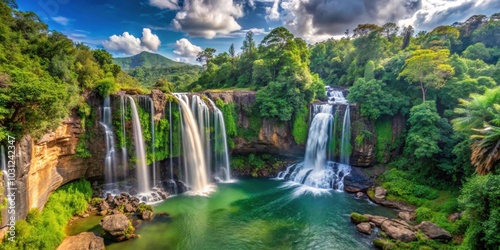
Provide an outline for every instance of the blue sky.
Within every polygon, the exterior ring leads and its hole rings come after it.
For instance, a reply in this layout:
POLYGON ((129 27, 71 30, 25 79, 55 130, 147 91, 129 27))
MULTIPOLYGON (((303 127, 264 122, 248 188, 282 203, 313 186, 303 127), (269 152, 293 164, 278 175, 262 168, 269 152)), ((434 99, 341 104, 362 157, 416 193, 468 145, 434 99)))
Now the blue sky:
POLYGON ((211 47, 217 49, 217 52, 227 51, 231 43, 240 49, 245 33, 249 30, 254 31, 256 40, 260 41, 270 29, 280 26, 286 27, 295 35, 303 38, 311 44, 332 37, 341 37, 347 29, 351 30, 361 23, 373 23, 381 25, 387 22, 394 22, 401 26, 411 25, 418 30, 428 30, 439 25, 448 25, 458 21, 464 21, 473 14, 483 14, 490 15, 500 11, 500 1, 496 0, 314 0, 134 0, 18 0, 19 9, 34 11, 48 24, 50 29, 60 31, 75 41, 82 42, 94 48, 105 48, 117 57, 133 55, 143 51, 155 52, 176 60, 194 63, 195 55, 204 48, 211 47))

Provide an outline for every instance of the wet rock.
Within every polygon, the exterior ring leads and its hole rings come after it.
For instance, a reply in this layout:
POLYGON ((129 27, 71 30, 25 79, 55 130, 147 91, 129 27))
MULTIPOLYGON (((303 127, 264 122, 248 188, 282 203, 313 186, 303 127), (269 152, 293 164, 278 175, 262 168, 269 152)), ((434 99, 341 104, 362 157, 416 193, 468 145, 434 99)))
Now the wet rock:
POLYGON ((84 232, 77 235, 65 238, 61 244, 56 250, 105 250, 104 239, 101 237, 97 236, 93 233, 89 232, 84 232))
POLYGON ((385 220, 381 225, 381 229, 391 238, 405 242, 415 241, 417 239, 415 230, 413 228, 393 220, 385 220))
POLYGON ((363 215, 368 218, 370 222, 374 223, 375 225, 380 227, 382 223, 386 220, 388 220, 388 218, 386 217, 380 216, 376 216, 368 214, 363 215))
POLYGON ((167 222, 171 220, 171 219, 170 215, 164 212, 159 212, 161 213, 156 214, 153 219, 153 221, 158 222, 167 222))
POLYGON ((110 207, 108 203, 109 202, 107 202, 104 200, 102 200, 98 205, 99 210, 102 211, 110 209, 110 207))
POLYGON ((375 185, 375 183, 373 179, 365 173, 363 169, 359 167, 352 167, 351 172, 349 175, 345 176, 344 181, 344 191, 351 193, 364 192, 368 190, 371 186, 375 185))
POLYGON ((146 221, 151 220, 153 216, 153 212, 148 210, 146 210, 142 212, 141 217, 142 219, 146 221))
POLYGON ((87 213, 84 214, 79 217, 85 218, 89 217, 89 214, 87 213))
POLYGON ((130 204, 126 204, 124 207, 125 212, 130 213, 136 212, 136 208, 134 208, 134 206, 130 204))
POLYGON ((360 198, 364 196, 364 193, 360 192, 357 192, 356 195, 357 198, 360 198))
POLYGON ((372 231, 372 228, 370 224, 371 223, 365 222, 361 223, 360 223, 356 225, 356 229, 360 232, 368 235, 371 235, 372 231))
POLYGON ((108 210, 103 210, 98 213, 102 216, 105 216, 108 212, 108 210))
POLYGON ((104 217, 101 221, 100 224, 104 230, 110 235, 113 240, 117 241, 121 241, 126 240, 135 236, 134 233, 135 229, 133 227, 131 222, 125 215, 121 214, 115 214, 104 217))
POLYGON ((427 236, 431 239, 441 239, 448 240, 452 239, 452 238, 451 234, 442 228, 428 221, 424 221, 415 227, 415 228, 420 230, 427 236))
POLYGON ((378 199, 385 199, 387 193, 386 189, 385 189, 381 187, 376 187, 375 190, 375 197, 378 199))

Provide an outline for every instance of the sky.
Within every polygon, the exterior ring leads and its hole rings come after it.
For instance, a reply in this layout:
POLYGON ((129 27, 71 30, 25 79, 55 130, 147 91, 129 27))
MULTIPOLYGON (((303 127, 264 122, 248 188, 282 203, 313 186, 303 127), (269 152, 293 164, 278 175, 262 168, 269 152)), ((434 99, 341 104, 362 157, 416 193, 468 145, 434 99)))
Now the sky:
POLYGON ((424 30, 429 31, 440 25, 450 25, 456 22, 461 22, 475 14, 484 14, 488 16, 496 12, 500 12, 500 0, 16 0, 20 10, 35 12, 49 25, 49 29, 60 31, 76 42, 84 43, 93 48, 104 48, 117 57, 131 56, 144 51, 157 53, 177 61, 195 63, 197 53, 208 47, 215 48, 217 53, 226 51, 233 42, 238 52, 246 33, 251 29, 258 43, 272 28, 283 26, 287 28, 296 36, 303 38, 309 43, 315 43, 332 37, 339 38, 343 36, 346 30, 352 31, 358 24, 371 23, 382 25, 388 22, 394 22, 400 26, 412 25, 417 31, 424 30))

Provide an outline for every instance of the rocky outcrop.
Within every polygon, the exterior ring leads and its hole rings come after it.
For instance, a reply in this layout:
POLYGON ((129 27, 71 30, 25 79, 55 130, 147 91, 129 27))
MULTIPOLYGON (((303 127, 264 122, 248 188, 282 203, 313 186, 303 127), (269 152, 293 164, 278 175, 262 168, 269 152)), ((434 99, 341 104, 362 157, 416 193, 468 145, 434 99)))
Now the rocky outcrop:
POLYGON ((361 167, 367 167, 373 165, 375 162, 375 149, 376 139, 372 137, 367 135, 367 132, 373 135, 375 132, 374 122, 362 117, 358 106, 352 103, 350 109, 351 115, 351 133, 352 131, 351 139, 352 151, 351 155, 350 160, 351 165, 361 167))
POLYGON ((387 190, 381 187, 376 187, 375 190, 375 198, 380 199, 385 199, 387 192, 387 190))
POLYGON ((381 225, 381 229, 390 237, 396 240, 399 240, 405 242, 415 241, 416 239, 416 233, 414 229, 410 226, 408 224, 402 223, 398 221, 392 220, 385 220, 381 225))
POLYGON ((370 223, 366 222, 364 222, 356 225, 356 229, 360 232, 368 235, 371 235, 372 231, 372 227, 370 223))
POLYGON ((104 159, 105 150, 102 132, 98 123, 100 116, 97 108, 102 101, 94 96, 90 101, 96 117, 92 132, 94 135, 89 150, 93 158, 80 158, 75 156, 78 142, 81 135, 85 132, 83 126, 79 117, 73 112, 72 116, 64 120, 60 126, 37 139, 27 135, 18 140, 16 146, 17 155, 16 162, 16 215, 20 220, 25 218, 29 209, 34 208, 42 209, 48 199, 50 193, 59 187, 71 181, 86 178, 99 177, 103 175, 102 161, 97 159, 104 159))
MULTIPOLYGON (((257 134, 256 138, 252 139, 240 137, 234 139, 235 146, 232 150, 232 154, 258 154, 267 153, 286 156, 295 156, 303 154, 305 147, 296 144, 292 134, 291 125, 289 122, 279 122, 262 118, 261 123, 261 127, 257 134)), ((237 127, 244 129, 251 129, 251 109, 255 102, 256 95, 256 91, 211 91, 209 92, 203 92, 206 96, 214 101, 220 99, 226 103, 233 103, 237 106, 238 120, 237 127)))
POLYGON ((56 250, 105 250, 104 239, 101 237, 97 236, 93 233, 89 232, 84 232, 77 235, 65 238, 61 244, 56 250))
POLYGON ((363 168, 356 167, 352 167, 351 170, 350 174, 345 176, 344 179, 344 191, 351 193, 364 192, 365 192, 371 187, 376 184, 375 183, 374 179, 369 176, 365 173, 363 168))
POLYGON ((436 239, 451 240, 452 238, 451 234, 442 228, 429 221, 423 221, 418 225, 414 228, 421 230, 425 235, 431 239, 436 239))
POLYGON ((155 121, 157 121, 162 117, 165 107, 166 101, 167 103, 166 96, 162 91, 157 89, 153 89, 151 92, 151 96, 153 103, 155 111, 154 117, 155 121))
POLYGON ((119 241, 123 241, 135 237, 134 233, 135 229, 132 225, 132 223, 125 215, 121 214, 112 214, 114 215, 109 215, 105 217, 101 220, 100 224, 105 232, 110 236, 112 240, 119 241))

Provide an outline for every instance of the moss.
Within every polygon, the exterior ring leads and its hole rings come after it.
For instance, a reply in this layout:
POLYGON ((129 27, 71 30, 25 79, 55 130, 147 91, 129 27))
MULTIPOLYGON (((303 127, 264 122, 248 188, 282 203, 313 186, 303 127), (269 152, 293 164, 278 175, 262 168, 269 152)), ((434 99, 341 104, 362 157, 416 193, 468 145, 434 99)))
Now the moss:
POLYGON ((89 158, 93 155, 90 153, 88 145, 89 145, 90 141, 94 136, 93 132, 95 121, 95 112, 86 102, 82 102, 78 108, 77 113, 80 117, 81 124, 83 124, 84 132, 79 137, 77 145, 75 151, 75 156, 79 158, 89 158))
POLYGON ((293 125, 292 134, 296 143, 300 145, 304 145, 307 139, 308 128, 307 123, 307 117, 308 111, 307 107, 305 107, 297 114, 296 114, 293 125))
POLYGON ((381 249, 387 249, 391 244, 390 242, 382 239, 374 239, 373 241, 373 245, 378 248, 381 249))
POLYGON ((139 213, 143 213, 145 211, 153 211, 153 207, 150 205, 148 205, 144 203, 140 203, 138 207, 138 209, 139 213))
POLYGON ((132 237, 134 233, 135 229, 132 224, 130 220, 128 222, 128 226, 124 231, 124 236, 128 239, 132 237))
POLYGON ((350 218, 353 223, 358 224, 364 222, 369 222, 369 219, 365 216, 355 212, 354 212, 350 214, 350 218))
POLYGON ((375 149, 376 158, 378 162, 386 162, 390 153, 391 147, 392 136, 392 132, 391 119, 384 116, 378 119, 375 124, 375 131, 377 135, 375 149))
POLYGON ((96 197, 92 198, 89 202, 89 204, 93 206, 97 206, 103 199, 99 197, 96 197))

